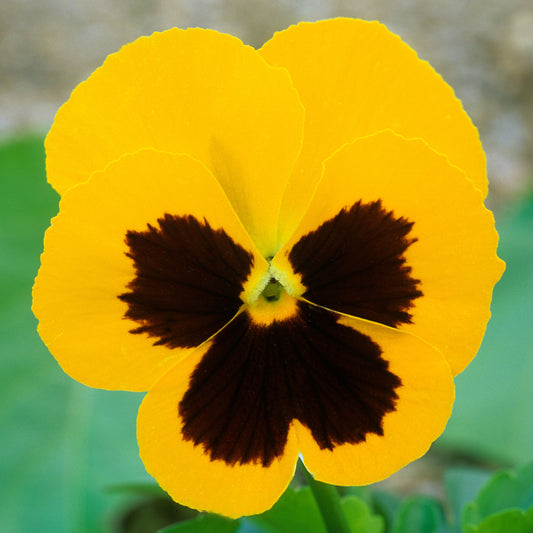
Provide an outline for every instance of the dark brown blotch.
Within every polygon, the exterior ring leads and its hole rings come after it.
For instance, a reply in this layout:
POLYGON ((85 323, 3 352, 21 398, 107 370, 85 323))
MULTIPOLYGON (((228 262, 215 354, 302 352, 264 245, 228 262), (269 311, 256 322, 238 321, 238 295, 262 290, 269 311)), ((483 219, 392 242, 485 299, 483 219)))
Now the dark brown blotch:
POLYGON ((339 444, 364 442, 368 434, 383 435, 383 416, 395 408, 396 389, 401 383, 399 378, 388 370, 388 364, 381 356, 381 349, 369 337, 338 323, 338 315, 300 301, 296 316, 284 321, 275 321, 267 327, 252 322, 247 313, 242 313, 215 337, 212 344, 191 376, 188 390, 179 404, 179 415, 183 421, 183 437, 204 448, 212 460, 221 460, 229 465, 253 463, 269 466, 275 458, 283 454, 292 420, 297 419, 309 429, 321 449, 332 449, 339 444))
POLYGON ((223 229, 214 230, 205 219, 202 223, 193 216, 177 216, 166 214, 158 220, 158 226, 148 225, 145 231, 127 231, 125 241, 129 250, 127 254, 134 263, 135 277, 127 286, 128 291, 117 297, 129 305, 124 318, 137 322, 138 326, 129 331, 134 334, 145 334, 155 339, 154 345, 164 345, 170 348, 197 346, 214 334, 235 316, 242 304, 239 297, 253 264, 253 256, 231 239, 223 229))
POLYGON ((334 310, 390 326, 395 326, 413 321, 409 312, 414 300, 423 295, 419 287, 421 281, 411 276, 411 267, 407 264, 404 253, 417 239, 411 235, 414 223, 403 217, 396 217, 392 211, 386 211, 379 200, 371 203, 358 202, 349 208, 343 209, 334 217, 300 239, 289 252, 289 259, 295 272, 301 275, 306 291, 303 296, 309 301, 334 310))

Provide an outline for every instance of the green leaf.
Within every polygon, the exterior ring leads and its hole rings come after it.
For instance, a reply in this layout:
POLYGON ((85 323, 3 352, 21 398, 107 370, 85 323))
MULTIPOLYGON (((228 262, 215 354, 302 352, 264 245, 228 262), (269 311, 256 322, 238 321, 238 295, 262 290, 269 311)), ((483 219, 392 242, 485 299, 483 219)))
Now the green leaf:
POLYGON ((347 496, 354 496, 360 500, 367 504, 367 506, 372 507, 373 503, 373 491, 370 490, 369 486, 352 486, 348 487, 338 487, 343 500, 347 496))
POLYGON ((114 484, 105 488, 108 493, 129 494, 135 494, 154 498, 152 497, 168 498, 167 494, 156 482, 130 482, 128 483, 114 484))
POLYGON ((439 503, 430 498, 422 496, 415 496, 407 499, 403 502, 399 510, 393 530, 393 533, 442 533, 448 530, 446 525, 442 508, 439 503))
POLYGON ((530 272, 533 261, 533 195, 511 215, 499 217, 497 225, 500 235, 499 255, 507 262, 506 271, 494 291, 492 314, 482 346, 477 356, 467 369, 456 378, 456 400, 453 414, 443 435, 438 442, 438 446, 470 454, 474 457, 509 464, 522 464, 530 460, 533 447, 533 425, 531 421, 531 408, 533 401, 533 331, 531 325, 531 303, 533 299, 533 277, 530 272))
POLYGON ((234 533, 239 526, 239 522, 218 515, 210 514, 199 514, 196 518, 178 523, 165 528, 158 531, 158 533, 234 533))
POLYGON ((462 520, 463 526, 474 525, 478 524, 487 517, 504 510, 511 508, 518 508, 525 511, 533 505, 533 462, 515 471, 501 471, 494 474, 478 494, 475 500, 464 508, 462 520))
POLYGON ((46 182, 44 167, 44 150, 41 137, 31 137, 0 145, 0 182, 2 193, 0 197, 0 269, 1 310, 7 311, 11 304, 16 304, 18 298, 26 292, 36 273, 39 263, 39 254, 42 249, 43 230, 48 225, 50 217, 57 211, 58 196, 46 182))
POLYGON ((347 496, 342 499, 341 504, 345 515, 352 533, 383 533, 385 530, 385 521, 383 517, 376 515, 374 515, 366 503, 361 499, 355 496, 347 496))
POLYGON ((385 524, 385 531, 391 532, 399 509, 401 505, 401 499, 396 495, 391 492, 389 492, 378 490, 372 492, 372 500, 373 508, 384 518, 385 524))
POLYGON ((487 481, 491 475, 488 471, 470 468, 452 468, 445 471, 444 480, 447 498, 453 514, 453 522, 455 526, 455 531, 460 532, 461 517, 463 509, 466 505, 473 501, 481 488, 487 481))
POLYGON ((304 472, 306 477, 307 483, 311 491, 320 513, 326 530, 330 533, 350 533, 349 525, 341 504, 340 495, 338 488, 332 485, 316 480, 311 473, 306 470, 304 472))
POLYGON ((467 526, 464 533, 533 533, 533 506, 529 511, 525 512, 518 509, 510 509, 493 515, 485 519, 477 526, 467 526))
POLYGON ((317 533, 327 533, 319 510, 308 486, 297 489, 288 488, 275 505, 268 511, 262 514, 246 518, 243 522, 252 524, 259 531, 266 533, 292 533, 296 532, 317 533))
POLYGON ((0 433, 3 437, 0 465, 0 513, 3 530, 13 533, 44 531, 79 533, 90 531, 109 531, 110 512, 125 500, 125 496, 105 494, 105 486, 128 481, 149 479, 138 456, 135 432, 136 411, 142 396, 131 393, 116 393, 89 389, 67 377, 42 343, 36 332, 36 321, 31 312, 31 289, 39 264, 44 232, 52 216, 56 214, 58 197, 45 181, 43 138, 31 137, 0 146, 0 176, 3 193, 0 197, 1 222, 0 231, 0 349, 0 389, 3 393, 0 408, 0 433))

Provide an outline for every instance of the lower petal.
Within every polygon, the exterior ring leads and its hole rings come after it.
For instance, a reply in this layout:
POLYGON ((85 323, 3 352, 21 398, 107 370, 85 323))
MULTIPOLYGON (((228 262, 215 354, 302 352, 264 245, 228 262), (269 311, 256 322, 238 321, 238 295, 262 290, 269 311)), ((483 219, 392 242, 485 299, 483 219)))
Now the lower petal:
POLYGON ((209 342, 197 350, 160 380, 145 398, 139 413, 138 436, 141 455, 147 469, 175 500, 186 505, 235 517, 264 511, 280 496, 292 476, 297 455, 301 452, 311 472, 324 481, 339 484, 356 484, 377 481, 420 456, 443 430, 453 403, 453 381, 449 366, 438 351, 410 334, 329 311, 305 302, 298 302, 290 317, 266 323, 262 312, 257 323, 254 310, 241 313, 209 342))
POLYGON ((407 333, 383 326, 344 316, 340 323, 370 337, 382 350, 382 358, 388 362, 389 371, 400 378, 401 386, 396 389, 395 409, 385 413, 382 424, 383 434, 368 433, 364 441, 354 444, 347 443, 336 446, 330 450, 319 446, 312 436, 310 430, 297 422, 296 427, 299 449, 306 467, 318 480, 337 485, 364 485, 382 480, 425 453, 431 444, 442 432, 450 415, 454 397, 453 380, 449 366, 441 354, 424 342, 407 333))
POLYGON ((298 452, 296 447, 295 430, 291 427, 283 455, 275 458, 267 467, 258 462, 228 465, 224 460, 213 460, 203 447, 185 439, 182 433, 182 422, 179 415, 178 406, 189 387, 190 377, 209 347, 204 345, 160 380, 145 398, 140 408, 137 425, 137 434, 141 457, 147 470, 169 494, 177 502, 197 509, 222 514, 233 518, 260 513, 270 508, 286 489, 294 473, 298 452))

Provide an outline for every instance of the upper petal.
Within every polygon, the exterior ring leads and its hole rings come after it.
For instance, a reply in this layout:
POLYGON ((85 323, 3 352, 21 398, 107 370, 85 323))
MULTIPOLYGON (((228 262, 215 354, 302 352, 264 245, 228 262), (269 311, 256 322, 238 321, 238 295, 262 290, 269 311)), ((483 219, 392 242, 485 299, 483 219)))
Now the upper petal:
POLYGON ((407 137, 421 137, 436 150, 447 155, 453 164, 462 168, 485 197, 487 190, 484 155, 476 130, 452 90, 427 62, 420 60, 412 49, 378 22, 341 18, 313 23, 301 23, 276 34, 259 51, 270 64, 288 69, 306 110, 305 137, 301 155, 283 200, 280 216, 281 243, 289 236, 300 218, 320 176, 322 161, 345 143, 384 129, 392 129, 407 137))
POLYGON ((236 38, 210 30, 196 29, 183 30, 173 29, 136 40, 109 57, 85 82, 79 85, 59 111, 46 141, 48 179, 61 194, 120 156, 147 147, 175 153, 187 153, 204 163, 218 179, 239 216, 264 255, 272 255, 281 196, 299 151, 302 137, 303 109, 286 71, 268 65, 256 51, 236 38))
POLYGON ((268 266, 233 211, 220 186, 205 166, 188 156, 144 150, 120 159, 64 195, 60 204, 60 212, 47 231, 40 269, 35 283, 33 311, 39 320, 39 333, 51 352, 68 374, 87 385, 110 389, 147 390, 153 382, 173 365, 230 321, 242 305, 240 297, 248 282, 268 266))
POLYGON ((297 230, 272 261, 273 266, 283 272, 296 272, 297 276, 287 275, 286 282, 296 295, 302 295, 314 303, 339 311, 410 331, 438 348, 450 363, 454 374, 459 373, 475 355, 481 342, 490 313, 492 290, 503 271, 504 264, 496 255, 498 238, 492 213, 485 208, 480 193, 459 169, 420 140, 408 140, 392 132, 383 132, 346 145, 325 162, 323 175, 310 205, 297 230))

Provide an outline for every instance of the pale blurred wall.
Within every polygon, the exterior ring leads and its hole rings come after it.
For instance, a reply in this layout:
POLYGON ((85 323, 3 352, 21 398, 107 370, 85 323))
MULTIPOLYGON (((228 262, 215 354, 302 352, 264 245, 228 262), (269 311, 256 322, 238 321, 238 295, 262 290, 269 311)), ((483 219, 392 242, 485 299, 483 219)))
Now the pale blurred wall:
POLYGON ((102 63, 106 55, 139 36, 174 26, 184 27, 197 26, 208 27, 235 34, 249 44, 259 46, 276 31, 300 20, 315 20, 340 15, 380 20, 416 49, 420 56, 430 61, 454 88, 479 129, 487 154, 494 203, 505 203, 532 185, 533 172, 533 0, 455 0, 439 1, 417 0, 299 0, 136 0, 124 1, 98 0, 0 0, 0 138, 24 130, 47 130, 59 105, 67 99, 72 89, 102 63))

